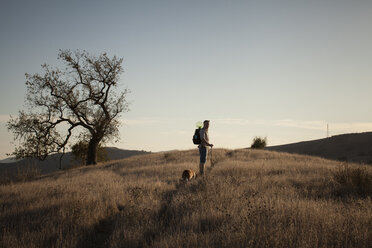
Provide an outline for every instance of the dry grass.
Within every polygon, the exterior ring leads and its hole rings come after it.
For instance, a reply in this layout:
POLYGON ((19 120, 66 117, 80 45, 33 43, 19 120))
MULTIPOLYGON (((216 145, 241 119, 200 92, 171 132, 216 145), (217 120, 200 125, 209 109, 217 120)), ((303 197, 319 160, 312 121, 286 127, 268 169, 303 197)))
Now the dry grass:
POLYGON ((372 175, 369 170, 366 169, 366 167, 351 167, 346 164, 338 169, 340 170, 335 171, 333 175, 335 180, 339 183, 342 188, 341 194, 348 193, 352 195, 358 194, 362 196, 372 196, 372 175))
POLYGON ((369 247, 372 242, 372 218, 371 167, 352 164, 345 166, 339 163, 312 157, 256 150, 213 150, 215 166, 207 171, 207 176, 184 184, 179 181, 182 171, 189 168, 198 170, 198 154, 196 150, 153 154, 133 157, 120 161, 56 173, 36 180, 9 184, 0 186, 0 247, 369 247))
POLYGON ((40 177, 41 173, 40 169, 35 166, 31 164, 30 164, 23 167, 15 167, 14 169, 1 171, 3 172, 2 173, 0 177, 0 185, 5 184, 20 182, 24 182, 32 180, 40 177))

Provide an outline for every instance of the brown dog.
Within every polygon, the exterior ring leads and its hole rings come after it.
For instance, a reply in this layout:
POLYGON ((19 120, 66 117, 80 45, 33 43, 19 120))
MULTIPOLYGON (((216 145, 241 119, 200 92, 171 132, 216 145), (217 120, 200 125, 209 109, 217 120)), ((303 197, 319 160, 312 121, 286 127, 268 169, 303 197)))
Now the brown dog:
POLYGON ((182 180, 186 182, 192 180, 190 179, 194 179, 197 178, 197 174, 195 173, 196 172, 190 169, 186 169, 188 170, 184 170, 182 174, 182 180))

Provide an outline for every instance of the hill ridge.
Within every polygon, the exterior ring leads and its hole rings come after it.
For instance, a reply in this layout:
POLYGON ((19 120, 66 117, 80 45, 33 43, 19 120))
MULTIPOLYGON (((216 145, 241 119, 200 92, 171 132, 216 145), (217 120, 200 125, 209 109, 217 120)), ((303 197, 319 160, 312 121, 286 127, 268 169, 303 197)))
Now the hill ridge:
POLYGON ((372 164, 372 132, 364 132, 362 133, 353 133, 336 135, 326 138, 308 141, 303 141, 284 145, 272 146, 265 148, 267 150, 301 154, 321 157, 329 159, 347 162, 359 163, 372 164))

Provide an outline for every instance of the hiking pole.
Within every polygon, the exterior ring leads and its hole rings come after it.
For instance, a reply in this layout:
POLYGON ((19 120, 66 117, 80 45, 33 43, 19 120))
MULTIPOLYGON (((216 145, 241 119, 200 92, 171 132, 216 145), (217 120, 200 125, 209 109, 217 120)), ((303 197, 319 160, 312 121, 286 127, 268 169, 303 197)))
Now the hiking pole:
POLYGON ((211 153, 210 151, 211 155, 210 158, 211 156, 211 167, 215 166, 214 165, 213 160, 213 152, 212 154, 213 147, 211 147, 211 153))

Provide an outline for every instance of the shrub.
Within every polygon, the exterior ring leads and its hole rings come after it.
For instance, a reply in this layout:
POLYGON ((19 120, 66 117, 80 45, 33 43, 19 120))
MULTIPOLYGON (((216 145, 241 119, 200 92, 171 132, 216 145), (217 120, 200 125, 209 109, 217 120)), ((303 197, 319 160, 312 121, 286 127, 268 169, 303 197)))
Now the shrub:
POLYGON ((337 170, 333 174, 333 178, 341 187, 344 192, 349 193, 355 193, 361 195, 367 195, 372 194, 372 173, 364 167, 358 167, 354 168, 347 165, 344 165, 337 170))
POLYGON ((252 145, 251 143, 251 148, 256 149, 262 149, 266 147, 267 143, 267 137, 261 138, 263 137, 258 137, 256 136, 253 140, 252 145))
MULTIPOLYGON (((88 148, 88 142, 86 141, 79 141, 71 147, 72 154, 74 159, 78 162, 85 165, 87 156, 88 148)), ((104 162, 109 160, 108 155, 105 149, 100 144, 97 149, 97 161, 100 162, 104 162)))

